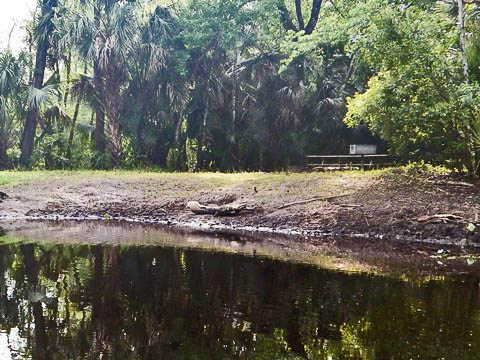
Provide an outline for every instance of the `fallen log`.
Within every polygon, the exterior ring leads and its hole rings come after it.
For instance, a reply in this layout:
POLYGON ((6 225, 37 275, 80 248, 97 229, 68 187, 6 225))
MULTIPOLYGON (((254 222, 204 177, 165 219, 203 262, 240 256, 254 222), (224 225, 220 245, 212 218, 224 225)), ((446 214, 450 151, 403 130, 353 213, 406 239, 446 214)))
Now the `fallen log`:
POLYGON ((190 201, 186 204, 186 208, 193 212, 195 214, 203 215, 208 214, 206 215, 223 216, 233 216, 238 214, 243 211, 251 211, 255 209, 247 208, 247 204, 243 203, 233 204, 228 204, 220 206, 216 205, 203 205, 196 201, 190 201))
POLYGON ((306 200, 299 201, 285 204, 283 205, 278 208, 280 210, 289 207, 297 205, 304 204, 317 201, 324 201, 349 196, 355 194, 353 193, 348 193, 344 194, 337 195, 322 197, 318 197, 306 200))

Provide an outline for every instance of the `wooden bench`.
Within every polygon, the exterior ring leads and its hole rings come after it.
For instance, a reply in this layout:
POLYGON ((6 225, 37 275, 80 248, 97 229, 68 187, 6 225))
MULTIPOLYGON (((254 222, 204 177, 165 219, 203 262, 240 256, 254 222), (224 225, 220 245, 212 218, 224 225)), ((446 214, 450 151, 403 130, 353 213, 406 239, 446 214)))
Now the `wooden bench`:
POLYGON ((315 170, 331 171, 334 170, 355 170, 376 169, 396 165, 393 161, 393 157, 387 154, 371 154, 367 155, 307 155, 307 165, 310 169, 315 170))

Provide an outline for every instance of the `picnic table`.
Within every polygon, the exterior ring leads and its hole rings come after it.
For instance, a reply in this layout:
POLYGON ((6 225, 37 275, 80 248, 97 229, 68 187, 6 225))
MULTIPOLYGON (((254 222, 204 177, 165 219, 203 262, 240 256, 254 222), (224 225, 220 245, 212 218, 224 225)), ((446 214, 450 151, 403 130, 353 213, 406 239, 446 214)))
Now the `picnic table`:
POLYGON ((359 169, 363 170, 368 169, 376 169, 394 165, 393 158, 391 155, 385 154, 357 154, 353 155, 307 155, 307 165, 311 170, 350 170, 359 169))

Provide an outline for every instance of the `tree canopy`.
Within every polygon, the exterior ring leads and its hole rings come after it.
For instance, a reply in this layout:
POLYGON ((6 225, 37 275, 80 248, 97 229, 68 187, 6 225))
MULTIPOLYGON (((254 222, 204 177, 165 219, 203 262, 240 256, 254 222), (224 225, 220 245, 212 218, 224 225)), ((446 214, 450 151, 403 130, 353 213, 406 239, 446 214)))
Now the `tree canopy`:
POLYGON ((13 54, 5 45, 0 52, 0 167, 7 168, 20 166, 54 168, 92 167, 96 168, 153 166, 175 170, 278 170, 303 163, 306 154, 337 154, 346 152, 350 143, 373 143, 405 160, 426 160, 458 170, 477 174, 480 162, 479 144, 480 52, 479 20, 480 6, 477 2, 458 0, 359 0, 187 0, 183 1, 109 0, 38 0, 37 16, 27 24, 28 34, 22 52, 13 54))

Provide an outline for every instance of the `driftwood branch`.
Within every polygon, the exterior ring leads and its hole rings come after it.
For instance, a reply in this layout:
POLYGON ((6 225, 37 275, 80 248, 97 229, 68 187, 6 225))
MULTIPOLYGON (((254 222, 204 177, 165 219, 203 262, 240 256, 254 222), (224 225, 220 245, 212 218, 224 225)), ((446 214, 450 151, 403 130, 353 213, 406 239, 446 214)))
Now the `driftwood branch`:
POLYGON ((416 219, 419 222, 445 222, 443 223, 450 222, 463 222, 464 220, 463 218, 457 215, 451 214, 436 214, 434 215, 428 215, 422 216, 416 219))
POLYGON ((280 209, 284 209, 293 206, 318 201, 324 201, 349 196, 354 194, 352 193, 348 193, 344 194, 337 195, 322 197, 318 197, 306 200, 289 203, 283 205, 278 208, 280 211, 280 209))
POLYGON ((203 205, 196 201, 189 201, 186 206, 187 208, 195 214, 211 215, 218 216, 233 216, 238 214, 243 211, 253 211, 253 208, 248 208, 247 204, 243 203, 222 205, 223 206, 213 205, 203 205))
POLYGON ((475 185, 471 183, 456 181, 446 181, 442 182, 433 182, 434 185, 445 186, 452 186, 469 187, 474 187, 475 185))

